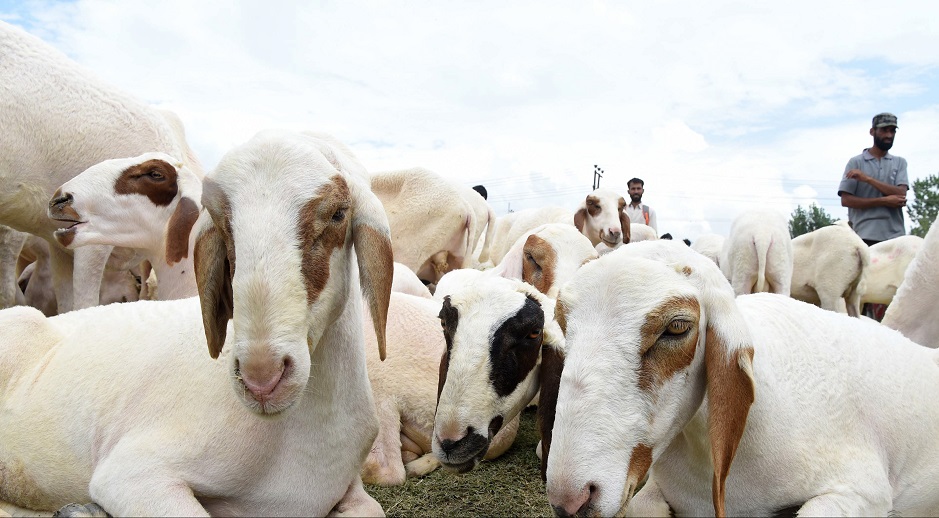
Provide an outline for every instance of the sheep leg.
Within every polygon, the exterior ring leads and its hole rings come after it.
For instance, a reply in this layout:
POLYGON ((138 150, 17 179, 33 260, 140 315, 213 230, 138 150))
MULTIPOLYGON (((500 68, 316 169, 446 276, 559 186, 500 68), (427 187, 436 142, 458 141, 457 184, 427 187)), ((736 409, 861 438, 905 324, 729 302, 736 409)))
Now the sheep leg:
MULTIPOLYGON (((629 502, 625 510, 625 515, 630 517, 637 516, 646 517, 644 516, 668 517, 673 515, 671 507, 665 499, 664 495, 651 474, 644 485, 633 497, 629 502)), ((617 515, 622 515, 622 509, 617 515)))
POLYGON ((844 301, 841 297, 819 292, 818 292, 821 308, 829 311, 841 313, 846 313, 845 306, 840 302, 844 301))
POLYGON ((0 224, 0 309, 11 307, 16 303, 17 296, 16 271, 17 260, 28 235, 14 230, 0 224))
POLYGON ((797 516, 887 516, 892 506, 892 500, 889 495, 885 494, 878 499, 852 492, 853 493, 827 493, 811 498, 799 509, 797 516))
POLYGON ((434 471, 440 466, 440 462, 432 452, 430 452, 404 465, 407 477, 422 477, 434 471))
POLYGON ((106 264, 114 247, 105 245, 90 245, 74 249, 73 275, 72 279, 73 289, 73 309, 81 309, 99 305, 100 288, 106 264))
POLYGON ((173 472, 147 460, 159 460, 141 457, 142 450, 125 444, 123 448, 120 444, 95 469, 89 484, 89 493, 93 501, 115 516, 193 516, 208 517, 209 514, 196 498, 188 483, 178 478, 173 472))
POLYGON ((362 481, 359 477, 355 477, 345 494, 327 516, 332 517, 352 516, 357 517, 373 516, 384 517, 385 514, 381 506, 375 499, 365 492, 362 481))
POLYGON ((407 477, 402 459, 401 428, 401 416, 395 404, 388 399, 375 402, 379 421, 379 431, 360 472, 365 483, 387 486, 403 485, 407 477))

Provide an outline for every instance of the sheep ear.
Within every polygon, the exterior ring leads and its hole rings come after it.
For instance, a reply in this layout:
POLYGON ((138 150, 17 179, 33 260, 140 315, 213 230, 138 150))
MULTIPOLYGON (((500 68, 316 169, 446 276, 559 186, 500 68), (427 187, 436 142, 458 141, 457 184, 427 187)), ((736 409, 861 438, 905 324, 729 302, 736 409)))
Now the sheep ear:
POLYGON ((716 268, 709 268, 710 275, 703 293, 707 327, 705 338, 705 366, 707 382, 708 410, 708 426, 714 472, 712 484, 713 505, 717 516, 724 516, 725 482, 739 442, 744 432, 750 407, 755 397, 755 392, 752 363, 753 355, 752 341, 744 318, 736 306, 732 290, 716 268))
POLYGON ((191 231, 199 216, 200 208, 190 197, 182 196, 179 201, 166 227, 166 239, 165 260, 168 265, 176 263, 189 256, 189 240, 191 231))
POLYGON ((631 239, 631 231, 630 227, 631 223, 625 209, 625 200, 622 198, 620 198, 620 209, 618 214, 622 232, 622 240, 623 244, 628 244, 631 239))
POLYGON ((228 322, 233 316, 233 294, 231 281, 233 273, 233 268, 228 256, 226 247, 220 231, 207 220, 196 241, 194 253, 195 274, 198 288, 205 332, 210 356, 214 359, 218 357, 224 345, 228 322))
POLYGON ((586 217, 586 208, 580 208, 574 215, 574 225, 579 232, 583 232, 583 229, 586 217))
POLYGON ((561 349, 554 346, 546 339, 542 345, 541 358, 541 364, 539 373, 540 393, 537 411, 537 423, 541 439, 541 472, 542 480, 546 481, 546 472, 552 437, 552 432, 555 419, 559 388, 564 362, 564 358, 561 349))
POLYGON ((356 198, 355 212, 353 219, 353 241, 358 261, 361 288, 371 314, 378 345, 380 359, 384 361, 386 354, 386 328, 388 309, 393 278, 393 254, 391 244, 389 224, 382 205, 372 192, 360 188, 356 198))

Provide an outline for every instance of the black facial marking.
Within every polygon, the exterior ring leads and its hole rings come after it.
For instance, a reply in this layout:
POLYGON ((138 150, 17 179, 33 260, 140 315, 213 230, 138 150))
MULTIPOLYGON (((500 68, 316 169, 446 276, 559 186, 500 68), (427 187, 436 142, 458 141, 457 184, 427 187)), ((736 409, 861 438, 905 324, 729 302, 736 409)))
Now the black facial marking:
POLYGON ((440 395, 445 384, 449 365, 449 358, 453 343, 453 339, 458 323, 459 317, 457 309, 451 306, 450 301, 450 297, 448 294, 445 298, 439 315, 446 343, 446 349, 442 356, 439 369, 438 381, 437 402, 439 404, 440 395))
POLYGON ((530 297, 526 296, 525 302, 515 315, 509 318, 495 331, 490 348, 490 381, 499 397, 504 397, 512 393, 518 385, 531 371, 537 362, 543 338, 544 313, 537 301, 530 297))

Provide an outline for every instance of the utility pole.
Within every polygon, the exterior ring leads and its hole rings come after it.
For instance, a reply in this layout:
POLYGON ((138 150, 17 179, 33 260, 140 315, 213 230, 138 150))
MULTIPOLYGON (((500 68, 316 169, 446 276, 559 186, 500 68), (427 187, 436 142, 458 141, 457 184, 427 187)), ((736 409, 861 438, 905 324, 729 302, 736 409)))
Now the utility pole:
POLYGON ((594 169, 593 188, 595 191, 600 185, 600 180, 603 176, 603 170, 598 165, 594 165, 594 169))

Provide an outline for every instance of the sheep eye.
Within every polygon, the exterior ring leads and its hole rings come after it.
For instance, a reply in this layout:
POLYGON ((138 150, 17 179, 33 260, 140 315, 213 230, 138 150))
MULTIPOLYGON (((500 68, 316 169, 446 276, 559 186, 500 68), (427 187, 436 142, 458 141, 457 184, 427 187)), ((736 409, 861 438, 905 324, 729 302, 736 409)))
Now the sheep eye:
POLYGON ((346 209, 345 208, 341 208, 336 210, 334 214, 332 215, 331 220, 334 222, 341 222, 345 217, 345 213, 346 209))
POLYGON ((160 180, 164 178, 164 175, 160 172, 159 171, 154 169, 155 170, 150 170, 147 174, 149 177, 155 180, 160 180))
POLYGON ((541 335, 542 331, 543 330, 538 329, 529 333, 528 336, 529 339, 536 339, 541 335))
POLYGON ((664 334, 671 336, 680 336, 685 334, 691 329, 692 325, 691 321, 683 320, 672 320, 667 326, 664 334))

